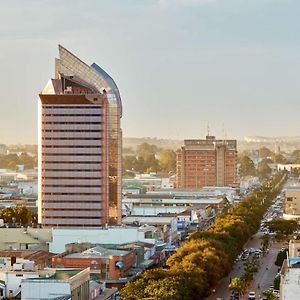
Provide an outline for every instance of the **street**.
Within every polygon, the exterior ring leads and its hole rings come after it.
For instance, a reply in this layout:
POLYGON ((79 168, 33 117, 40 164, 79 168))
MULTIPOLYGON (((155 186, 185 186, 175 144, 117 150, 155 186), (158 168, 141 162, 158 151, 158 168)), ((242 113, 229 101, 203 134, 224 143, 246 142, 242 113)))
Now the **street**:
MULTIPOLYGON (((278 243, 273 243, 269 248, 270 250, 268 254, 266 254, 260 258, 260 266, 258 272, 254 274, 254 278, 244 297, 239 298, 242 300, 248 299, 248 295, 249 291, 255 291, 258 299, 258 295, 262 294, 263 291, 268 289, 273 283, 274 278, 277 273, 278 267, 274 263, 276 259, 278 252, 283 245, 278 243), (259 283, 260 288, 257 287, 259 283)), ((232 270, 228 276, 220 281, 215 292, 206 300, 215 300, 218 298, 229 300, 230 298, 231 292, 228 288, 228 284, 230 283, 230 279, 237 277, 241 277, 244 271, 243 264, 244 266, 244 261, 239 260, 234 266, 232 270)), ((262 235, 262 233, 256 233, 246 244, 244 248, 261 248, 261 242, 260 238, 262 235)))

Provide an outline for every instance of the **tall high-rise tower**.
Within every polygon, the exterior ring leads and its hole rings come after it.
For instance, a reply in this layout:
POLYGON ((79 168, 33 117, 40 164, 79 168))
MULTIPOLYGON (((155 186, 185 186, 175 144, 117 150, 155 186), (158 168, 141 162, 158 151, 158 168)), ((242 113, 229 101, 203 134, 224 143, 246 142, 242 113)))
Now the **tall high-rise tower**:
POLYGON ((50 80, 39 96, 39 188, 38 203, 39 221, 43 226, 76 227, 97 227, 109 224, 121 224, 121 161, 122 135, 120 127, 120 121, 122 113, 122 106, 119 91, 113 79, 102 69, 94 63, 90 67, 63 47, 59 45, 59 57, 55 62, 55 78, 50 80))

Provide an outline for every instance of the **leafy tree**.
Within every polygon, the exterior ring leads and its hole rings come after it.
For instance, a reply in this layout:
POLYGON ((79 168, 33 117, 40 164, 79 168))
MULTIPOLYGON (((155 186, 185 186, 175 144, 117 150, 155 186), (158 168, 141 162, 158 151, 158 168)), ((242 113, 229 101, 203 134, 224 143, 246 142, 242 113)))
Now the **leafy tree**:
POLYGON ((280 289, 280 285, 281 277, 280 275, 276 276, 275 275, 274 282, 273 281, 274 288, 275 290, 279 290, 280 289))
POLYGON ((266 298, 268 300, 276 300, 277 298, 273 292, 271 291, 264 291, 263 294, 266 298))
POLYGON ((0 155, 0 168, 5 168, 13 170, 15 170, 17 165, 24 165, 27 169, 29 168, 33 168, 37 166, 37 157, 33 157, 29 155, 25 152, 22 152, 19 157, 17 154, 0 155))
POLYGON ((256 171, 253 161, 247 156, 242 156, 240 159, 240 172, 241 176, 255 175, 256 171))
POLYGON ((176 155, 174 151, 169 149, 164 149, 160 151, 159 159, 159 163, 161 167, 162 170, 166 172, 175 172, 176 166, 176 155))
POLYGON ((37 223, 37 215, 33 213, 27 208, 24 206, 17 206, 15 207, 11 207, 3 208, 0 213, 0 218, 4 219, 5 224, 6 223, 11 224, 14 222, 18 223, 22 225, 27 225, 31 223, 37 223))
POLYGON ((269 149, 267 147, 263 147, 259 149, 259 157, 262 159, 266 159, 267 157, 271 157, 273 154, 273 152, 269 149))
POLYGON ((264 178, 268 177, 271 173, 271 169, 268 165, 268 161, 265 159, 263 159, 259 164, 258 169, 258 173, 260 177, 264 178))
POLYGON ((281 267, 284 261, 287 257, 287 250, 283 251, 281 251, 278 253, 276 258, 275 265, 281 267))
POLYGON ((299 229, 299 225, 297 221, 293 220, 276 219, 271 221, 266 224, 269 228, 271 232, 274 232, 287 235, 290 234, 292 234, 299 229))
POLYGON ((235 277, 236 278, 233 278, 228 286, 228 288, 239 295, 239 296, 245 293, 246 289, 244 282, 239 278, 235 277))
POLYGON ((272 161, 275 163, 287 163, 287 161, 282 154, 275 154, 273 155, 272 156, 272 161))
POLYGON ((264 234, 264 235, 260 237, 261 241, 261 246, 262 244, 263 249, 267 249, 269 247, 270 235, 268 234, 264 234))
POLYGON ((154 145, 151 145, 145 142, 139 145, 138 145, 136 150, 137 156, 142 157, 145 159, 150 156, 156 156, 154 155, 158 152, 158 148, 154 145))

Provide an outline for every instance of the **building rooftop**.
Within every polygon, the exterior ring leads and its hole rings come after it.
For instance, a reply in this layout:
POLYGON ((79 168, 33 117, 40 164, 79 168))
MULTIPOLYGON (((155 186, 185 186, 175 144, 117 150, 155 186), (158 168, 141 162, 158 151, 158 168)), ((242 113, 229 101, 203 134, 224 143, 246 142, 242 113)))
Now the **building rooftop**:
POLYGON ((39 277, 35 278, 26 279, 26 281, 29 280, 61 280, 66 281, 83 271, 83 269, 44 269, 45 273, 43 273, 39 274, 39 277))
POLYGON ((110 249, 105 248, 98 245, 97 246, 87 250, 80 253, 72 253, 65 256, 65 258, 107 258, 111 256, 122 256, 127 254, 129 252, 124 250, 110 249))
POLYGON ((22 258, 34 261, 41 260, 51 260, 51 258, 56 254, 41 250, 2 250, 4 251, 0 251, 0 257, 15 257, 22 258))
POLYGON ((299 282, 300 274, 300 268, 288 268, 285 273, 281 280, 282 280, 281 291, 281 299, 290 300, 295 300, 295 295, 299 294, 300 286, 299 282))
POLYGON ((132 223, 137 222, 141 225, 148 224, 148 225, 155 224, 162 224, 171 223, 177 217, 172 216, 168 217, 152 216, 129 216, 124 218, 123 217, 122 222, 125 224, 134 224, 132 223))

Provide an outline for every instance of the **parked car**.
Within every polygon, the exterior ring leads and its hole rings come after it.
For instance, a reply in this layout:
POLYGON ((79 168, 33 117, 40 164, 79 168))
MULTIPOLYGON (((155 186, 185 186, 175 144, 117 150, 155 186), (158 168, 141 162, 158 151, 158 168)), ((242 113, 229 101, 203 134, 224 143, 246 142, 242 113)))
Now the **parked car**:
POLYGON ((248 299, 251 300, 255 300, 256 298, 255 292, 251 291, 248 296, 248 299))

